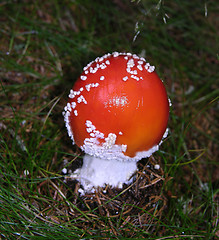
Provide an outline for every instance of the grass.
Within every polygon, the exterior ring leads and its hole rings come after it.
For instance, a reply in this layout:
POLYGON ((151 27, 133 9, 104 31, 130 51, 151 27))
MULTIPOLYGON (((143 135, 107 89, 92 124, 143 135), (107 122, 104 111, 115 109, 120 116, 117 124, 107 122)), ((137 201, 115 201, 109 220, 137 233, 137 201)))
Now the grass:
POLYGON ((218 85, 219 81, 218 66, 218 24, 217 17, 218 7, 215 1, 160 1, 156 0, 126 1, 66 1, 24 1, 4 1, 0 3, 0 112, 0 239, 155 239, 215 239, 219 238, 218 219, 219 202, 218 173, 218 85), (131 52, 145 56, 148 61, 155 66, 158 73, 163 79, 172 103, 169 125, 170 133, 160 150, 149 159, 142 162, 151 165, 158 163, 163 167, 156 172, 140 167, 139 175, 143 180, 121 190, 108 188, 104 195, 102 190, 91 196, 80 197, 77 192, 78 184, 63 176, 62 167, 72 168, 80 164, 81 154, 68 138, 61 113, 66 103, 68 92, 86 64, 96 57, 112 51, 131 52), (147 179, 148 174, 154 175, 151 181, 147 179))

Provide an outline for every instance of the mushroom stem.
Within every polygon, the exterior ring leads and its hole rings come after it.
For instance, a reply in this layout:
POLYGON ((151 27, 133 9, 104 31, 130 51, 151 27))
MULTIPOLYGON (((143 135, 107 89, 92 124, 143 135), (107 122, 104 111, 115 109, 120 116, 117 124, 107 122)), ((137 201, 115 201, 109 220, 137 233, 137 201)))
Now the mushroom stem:
POLYGON ((104 186, 104 184, 108 184, 112 186, 113 187, 117 187, 121 188, 123 183, 127 183, 128 184, 132 182, 133 180, 131 177, 133 174, 137 169, 137 165, 135 161, 119 161, 115 159, 108 160, 102 159, 86 154, 85 155, 83 159, 83 165, 81 169, 80 170, 79 176, 79 180, 83 186, 85 191, 91 191, 93 187, 104 186))

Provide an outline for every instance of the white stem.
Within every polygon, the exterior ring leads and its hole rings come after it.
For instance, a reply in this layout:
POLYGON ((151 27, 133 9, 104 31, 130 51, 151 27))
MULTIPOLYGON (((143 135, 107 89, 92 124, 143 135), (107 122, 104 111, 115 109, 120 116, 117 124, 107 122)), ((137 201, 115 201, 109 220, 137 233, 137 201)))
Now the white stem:
POLYGON ((130 178, 137 169, 137 166, 135 161, 119 161, 114 159, 108 160, 101 159, 96 157, 85 154, 84 158, 83 159, 83 165, 81 169, 80 168, 79 179, 80 183, 83 185, 85 192, 89 192, 90 191, 95 187, 104 187, 105 184, 109 184, 113 187, 117 187, 121 188, 124 182, 125 183, 129 183, 133 181, 130 178))

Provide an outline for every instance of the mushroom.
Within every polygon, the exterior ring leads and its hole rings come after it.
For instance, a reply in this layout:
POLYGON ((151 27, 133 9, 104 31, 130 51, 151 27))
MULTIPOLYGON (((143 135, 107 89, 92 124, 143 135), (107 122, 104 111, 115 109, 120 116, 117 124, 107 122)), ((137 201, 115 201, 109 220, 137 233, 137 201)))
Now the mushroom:
POLYGON ((65 123, 68 133, 74 144, 80 147, 85 153, 82 168, 75 172, 86 193, 99 186, 102 187, 106 184, 116 187, 122 187, 124 182, 128 184, 132 182, 132 176, 137 169, 137 162, 143 158, 148 157, 157 150, 163 139, 167 134, 167 126, 169 114, 169 102, 164 85, 155 71, 155 67, 150 65, 145 59, 134 54, 114 52, 97 58, 85 67, 83 72, 75 83, 69 95, 69 100, 63 111, 65 123))

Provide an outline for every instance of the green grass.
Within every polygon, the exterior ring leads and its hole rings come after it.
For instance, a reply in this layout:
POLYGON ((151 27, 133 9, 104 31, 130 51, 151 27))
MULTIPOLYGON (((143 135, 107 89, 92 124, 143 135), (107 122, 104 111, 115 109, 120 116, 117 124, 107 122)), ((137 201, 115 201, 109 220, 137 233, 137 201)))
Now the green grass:
POLYGON ((0 239, 142 239, 217 239, 219 235, 218 222, 219 198, 218 175, 218 98, 219 94, 218 85, 219 81, 218 64, 218 33, 219 23, 217 19, 218 7, 216 1, 160 1, 156 0, 126 1, 91 1, 85 0, 67 1, 4 1, 0 3, 0 171, 0 239), (159 151, 153 155, 154 161, 161 163, 163 169, 162 176, 164 180, 159 182, 158 187, 146 189, 148 199, 129 199, 130 189, 112 194, 110 198, 104 200, 98 196, 84 198, 78 197, 71 184, 63 180, 62 169, 67 159, 70 166, 80 154, 79 150, 73 146, 67 135, 62 116, 62 112, 67 100, 68 92, 86 64, 98 56, 114 51, 131 52, 145 56, 148 61, 155 66, 158 73, 163 80, 172 103, 169 125, 170 133, 159 151), (107 211, 110 204, 115 207, 122 202, 116 216, 107 211), (160 199, 149 199, 154 196, 160 199), (130 214, 125 212, 131 209, 130 214))

